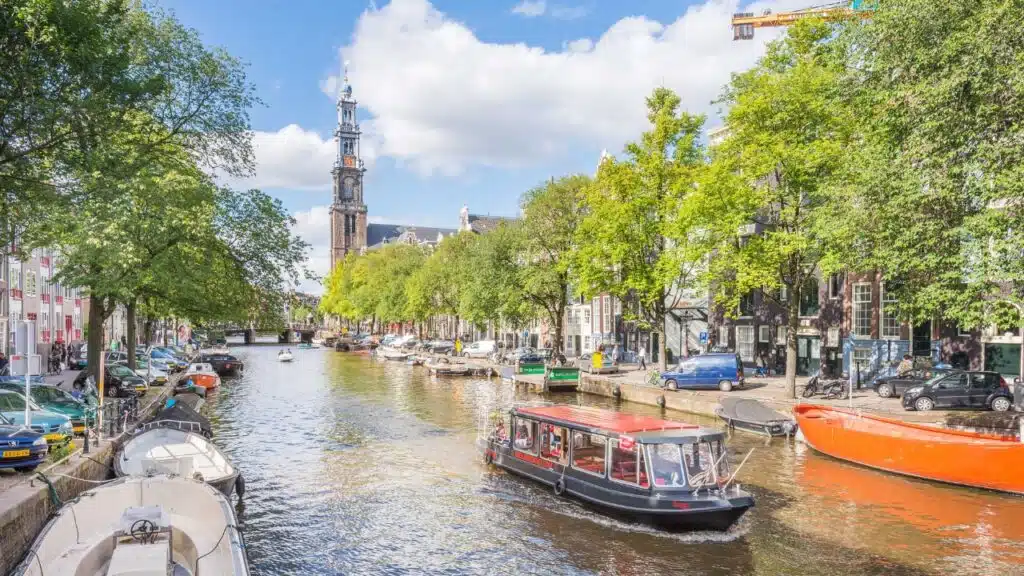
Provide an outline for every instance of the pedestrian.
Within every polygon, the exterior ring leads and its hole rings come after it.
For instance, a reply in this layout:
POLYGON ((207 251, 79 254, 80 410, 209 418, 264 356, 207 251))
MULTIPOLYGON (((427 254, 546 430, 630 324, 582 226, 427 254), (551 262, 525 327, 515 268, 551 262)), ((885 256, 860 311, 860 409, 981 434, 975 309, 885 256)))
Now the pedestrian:
POLYGON ((900 377, 904 376, 910 373, 913 369, 913 365, 912 356, 909 354, 905 354, 902 360, 899 364, 896 371, 896 375, 900 377))
POLYGON ((619 360, 619 346, 617 342, 613 347, 611 359, 612 359, 613 364, 617 364, 619 360))
POLYGON ((638 351, 637 355, 638 365, 639 365, 638 370, 646 370, 646 349, 641 346, 638 351))
POLYGON ((123 349, 127 349, 127 339, 125 335, 121 335, 121 346, 123 349))
POLYGON ((9 365, 9 361, 3 352, 0 352, 0 374, 5 374, 9 365))
POLYGON ((456 338, 454 346, 455 350, 455 355, 457 356, 461 356, 462 348, 462 342, 461 338, 457 337, 456 338))

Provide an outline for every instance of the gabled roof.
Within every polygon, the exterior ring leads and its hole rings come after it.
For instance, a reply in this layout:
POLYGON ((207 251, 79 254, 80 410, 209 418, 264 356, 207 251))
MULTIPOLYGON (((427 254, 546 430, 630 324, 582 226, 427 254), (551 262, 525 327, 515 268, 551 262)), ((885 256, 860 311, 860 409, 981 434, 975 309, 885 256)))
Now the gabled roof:
POLYGON ((371 248, 400 239, 403 235, 414 237, 417 243, 435 244, 442 235, 446 237, 456 233, 455 229, 440 228, 410 225, 374 224, 367 224, 367 247, 371 248))

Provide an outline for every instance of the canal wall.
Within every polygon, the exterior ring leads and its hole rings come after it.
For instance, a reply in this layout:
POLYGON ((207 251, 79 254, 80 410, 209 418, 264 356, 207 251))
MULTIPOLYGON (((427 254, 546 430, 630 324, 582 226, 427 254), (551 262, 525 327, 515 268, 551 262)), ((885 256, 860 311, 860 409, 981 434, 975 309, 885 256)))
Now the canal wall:
MULTIPOLYGON (((80 447, 64 461, 55 465, 44 464, 37 470, 48 479, 53 488, 34 473, 26 474, 26 480, 0 492, 0 574, 7 574, 19 563, 44 525, 59 508, 60 504, 72 500, 110 477, 114 454, 123 441, 123 435, 91 445, 89 454, 83 454, 80 447)), ((143 408, 139 411, 148 419, 155 414, 172 392, 177 380, 176 376, 169 379, 168 384, 158 389, 154 388, 143 400, 143 408)))

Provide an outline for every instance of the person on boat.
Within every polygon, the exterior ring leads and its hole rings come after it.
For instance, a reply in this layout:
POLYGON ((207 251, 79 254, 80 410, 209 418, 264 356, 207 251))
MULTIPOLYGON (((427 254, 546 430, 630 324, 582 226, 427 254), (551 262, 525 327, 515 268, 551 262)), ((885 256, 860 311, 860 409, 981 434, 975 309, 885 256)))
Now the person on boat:
POLYGON ((523 449, 530 449, 533 445, 529 430, 526 425, 520 425, 518 428, 515 442, 516 448, 523 449))
POLYGON ((902 377, 910 373, 913 369, 913 362, 911 354, 905 354, 902 360, 899 364, 897 368, 896 373, 898 377, 902 377))
POLYGON ((505 428, 504 420, 499 420, 497 423, 494 434, 496 439, 501 442, 507 441, 507 432, 505 428))

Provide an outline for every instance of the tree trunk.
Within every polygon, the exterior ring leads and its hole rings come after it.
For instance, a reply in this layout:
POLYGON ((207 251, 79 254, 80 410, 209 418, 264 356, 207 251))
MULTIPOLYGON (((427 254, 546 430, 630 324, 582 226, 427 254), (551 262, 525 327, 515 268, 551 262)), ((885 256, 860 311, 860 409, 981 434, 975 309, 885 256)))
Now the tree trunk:
POLYGON ((799 293, 795 289, 788 305, 788 322, 786 338, 786 391, 789 398, 796 398, 797 343, 797 330, 799 326, 799 293))
POLYGON ((554 335, 552 341, 552 358, 556 357, 563 352, 563 336, 562 332, 563 326, 561 320, 561 315, 556 319, 552 318, 553 322, 552 323, 554 335))
POLYGON ((104 346, 104 333, 103 326, 105 315, 103 300, 94 296, 89 295, 89 309, 87 343, 87 367, 99 388, 101 382, 100 361, 104 346))
POLYGON ((127 357, 129 370, 136 370, 136 360, 135 356, 136 348, 136 314, 137 300, 133 298, 127 304, 127 357))
POLYGON ((661 329, 659 337, 659 361, 658 365, 661 372, 665 372, 667 369, 667 356, 666 352, 667 348, 666 338, 667 334, 667 314, 663 314, 661 317, 661 329))
POLYGON ((154 320, 151 316, 146 316, 144 326, 144 340, 147 345, 154 342, 153 334, 154 320))

